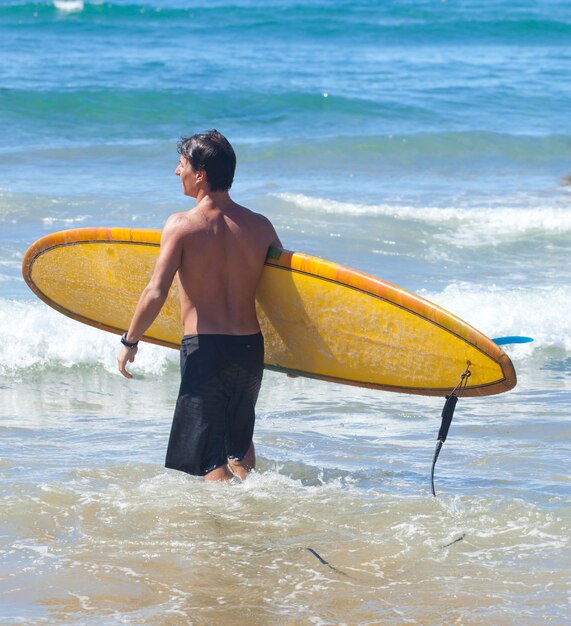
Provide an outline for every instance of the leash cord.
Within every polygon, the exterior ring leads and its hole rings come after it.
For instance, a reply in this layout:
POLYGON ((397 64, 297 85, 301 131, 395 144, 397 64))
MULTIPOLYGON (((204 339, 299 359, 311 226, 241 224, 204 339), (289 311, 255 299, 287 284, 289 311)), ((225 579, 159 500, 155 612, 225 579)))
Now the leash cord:
POLYGON ((434 481, 435 466, 443 445, 446 440, 458 400, 463 394, 467 386, 469 378, 471 374, 470 370, 471 364, 468 360, 466 369, 462 374, 459 382, 450 394, 446 396, 446 400, 441 414, 442 420, 437 439, 437 442, 431 470, 431 483, 432 495, 436 497, 434 481))

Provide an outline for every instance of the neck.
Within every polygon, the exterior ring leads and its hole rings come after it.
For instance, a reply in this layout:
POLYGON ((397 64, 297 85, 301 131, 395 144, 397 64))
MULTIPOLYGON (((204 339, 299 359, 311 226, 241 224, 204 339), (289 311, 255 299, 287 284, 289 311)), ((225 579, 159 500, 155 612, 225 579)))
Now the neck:
POLYGON ((196 199, 197 205, 201 205, 205 206, 214 207, 221 209, 232 205, 233 203, 227 191, 219 191, 213 192, 207 189, 200 189, 197 194, 196 199))

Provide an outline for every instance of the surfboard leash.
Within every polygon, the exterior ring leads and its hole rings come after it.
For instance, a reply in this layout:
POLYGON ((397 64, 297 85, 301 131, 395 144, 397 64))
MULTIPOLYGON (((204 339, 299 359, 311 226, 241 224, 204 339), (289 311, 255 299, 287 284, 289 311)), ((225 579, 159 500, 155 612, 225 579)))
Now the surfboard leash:
POLYGON ((308 551, 318 559, 320 563, 326 566, 333 571, 349 578, 352 578, 348 574, 343 571, 332 565, 313 549, 309 547, 306 547, 307 552, 308 551))
POLYGON ((435 498, 436 494, 434 484, 434 475, 436 463, 443 445, 446 440, 458 400, 462 395, 468 383, 468 380, 471 375, 470 368, 472 363, 468 360, 466 369, 461 376, 460 381, 450 394, 446 396, 446 400, 441 414, 442 420, 437 439, 437 443, 432 465, 431 478, 431 483, 432 493, 435 498))

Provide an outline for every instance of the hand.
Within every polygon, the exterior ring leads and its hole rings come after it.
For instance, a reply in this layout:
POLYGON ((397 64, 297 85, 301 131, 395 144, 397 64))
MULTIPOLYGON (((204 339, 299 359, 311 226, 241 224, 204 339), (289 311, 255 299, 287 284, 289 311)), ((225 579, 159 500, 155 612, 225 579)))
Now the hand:
POLYGON ((138 351, 138 347, 131 348, 125 347, 127 346, 122 346, 118 354, 117 359, 118 368, 121 374, 125 377, 129 379, 133 377, 131 373, 126 370, 126 364, 134 362, 135 357, 138 351))

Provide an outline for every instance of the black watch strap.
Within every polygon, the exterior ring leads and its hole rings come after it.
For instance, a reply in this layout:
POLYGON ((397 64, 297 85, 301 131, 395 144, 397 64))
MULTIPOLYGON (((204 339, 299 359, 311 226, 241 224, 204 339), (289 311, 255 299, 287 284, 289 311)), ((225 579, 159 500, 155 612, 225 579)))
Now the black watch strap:
POLYGON ((138 346, 139 341, 133 342, 131 342, 127 341, 127 332, 126 332, 122 335, 121 339, 121 343, 128 348, 132 349, 138 346))

